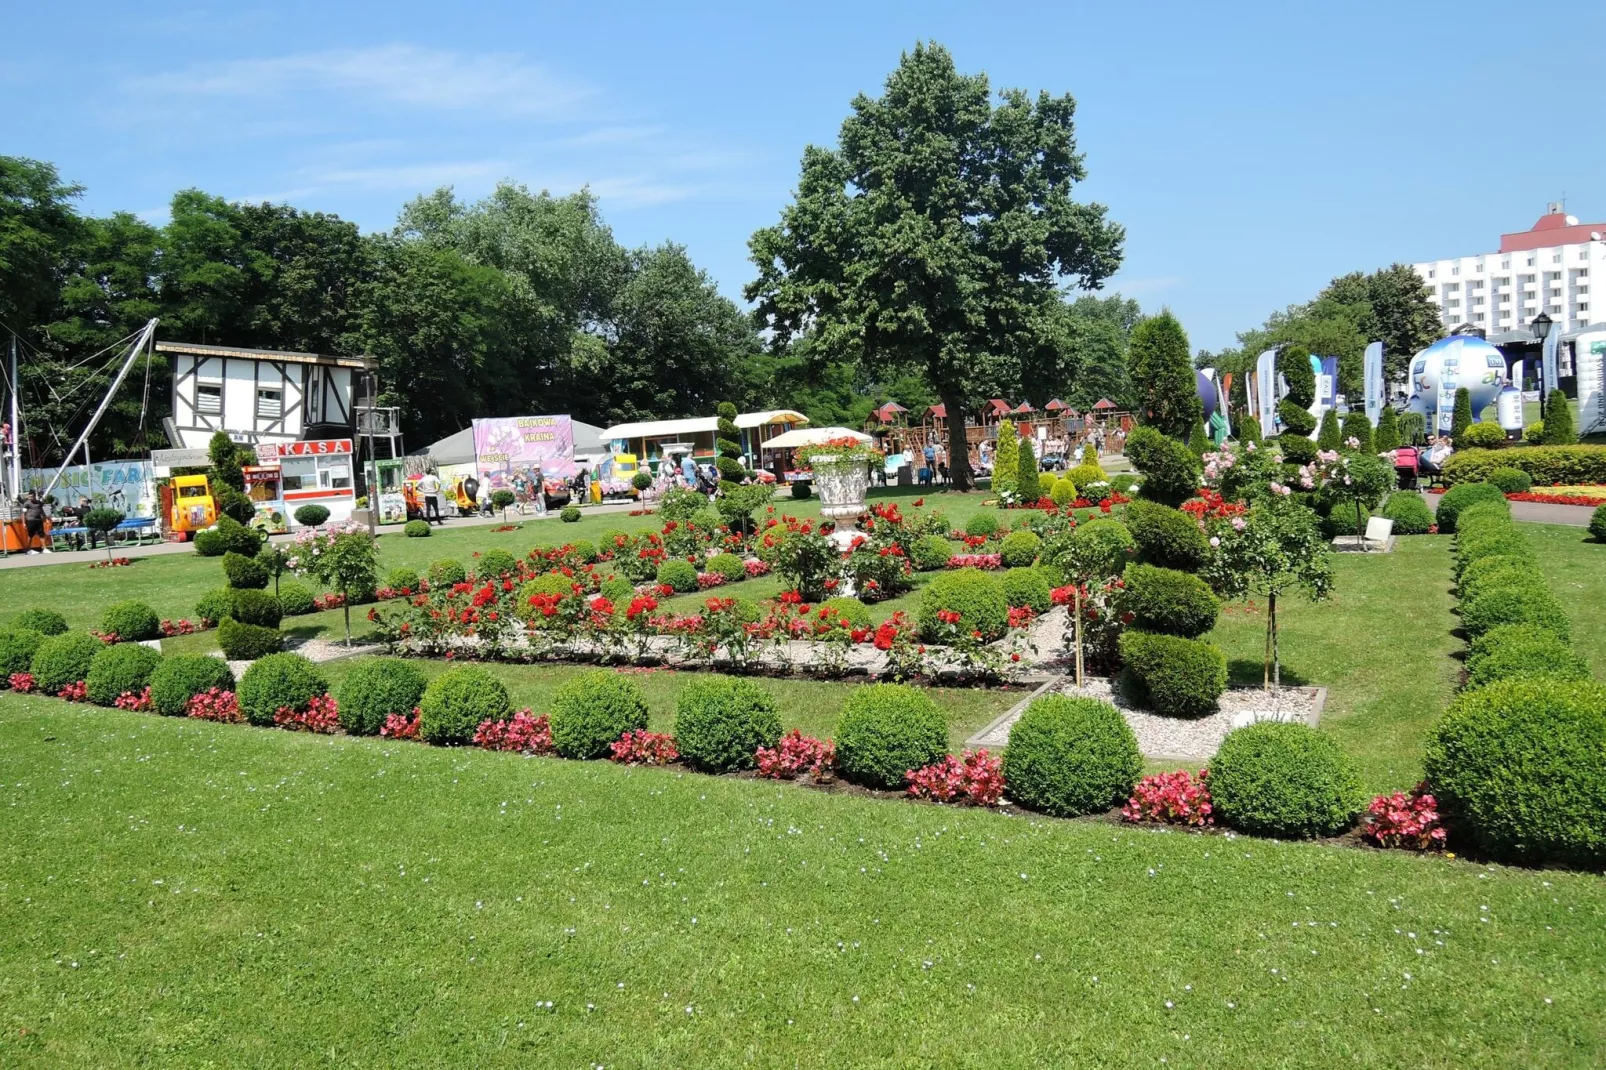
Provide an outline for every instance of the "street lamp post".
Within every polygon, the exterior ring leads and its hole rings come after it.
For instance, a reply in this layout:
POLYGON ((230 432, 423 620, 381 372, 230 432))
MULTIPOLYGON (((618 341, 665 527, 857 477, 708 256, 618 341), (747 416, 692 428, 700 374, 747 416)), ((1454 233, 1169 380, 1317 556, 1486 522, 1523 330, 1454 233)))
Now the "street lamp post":
POLYGON ((1541 404, 1546 400, 1546 385, 1544 365, 1544 344, 1552 325, 1553 320, 1542 310, 1530 325, 1534 337, 1541 347, 1539 376, 1540 394, 1541 404))

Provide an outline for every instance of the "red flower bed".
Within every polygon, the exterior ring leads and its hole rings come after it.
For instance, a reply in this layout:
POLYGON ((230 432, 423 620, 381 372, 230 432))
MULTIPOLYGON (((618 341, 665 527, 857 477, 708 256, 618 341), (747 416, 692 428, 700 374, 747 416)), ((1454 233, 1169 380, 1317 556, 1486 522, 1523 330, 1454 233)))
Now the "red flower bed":
POLYGON ((1593 498, 1574 495, 1548 494, 1542 491, 1507 493, 1506 498, 1512 501, 1581 506, 1592 509, 1602 504, 1606 504, 1606 498, 1593 498))
POLYGON ((65 686, 57 693, 57 697, 70 702, 82 702, 87 701, 87 685, 85 681, 79 680, 65 686))
POLYGON ((1002 797, 1005 785, 1001 767, 1001 759, 992 757, 986 749, 975 752, 965 751, 961 757, 947 755, 940 761, 919 770, 911 770, 906 773, 908 795, 946 803, 963 796, 978 805, 991 806, 1002 797))
POLYGON ((997 553, 969 553, 967 554, 957 554, 950 557, 946 567, 956 569, 971 567, 986 570, 993 570, 1002 567, 1001 555, 997 553))
POLYGON ((1162 822, 1201 826, 1213 824, 1212 805, 1206 781, 1208 770, 1201 771, 1196 780, 1185 770, 1146 776, 1136 784, 1133 795, 1121 810, 1122 819, 1131 822, 1162 822))
POLYGON ((484 720, 477 728, 473 741, 475 745, 490 750, 537 754, 550 754, 553 748, 549 718, 546 713, 537 717, 527 708, 518 712, 509 720, 484 720))
POLYGON ((1401 847, 1419 850, 1439 849, 1444 845, 1447 834, 1442 824, 1435 797, 1427 792, 1427 785, 1419 783, 1410 793, 1396 792, 1390 795, 1377 795, 1370 804, 1362 831, 1363 837, 1380 847, 1401 847))
POLYGON ((610 745, 612 761, 627 764, 640 764, 663 765, 678 759, 679 755, 672 736, 667 733, 657 733, 644 730, 632 730, 610 745))
POLYGON ((420 709, 416 706, 411 715, 393 713, 388 715, 380 731, 380 736, 384 738, 415 740, 419 738, 420 709))
POLYGON ((186 705, 186 715, 191 718, 224 723, 241 723, 244 719, 239 709, 235 692, 216 688, 212 688, 205 692, 191 697, 186 705))
POLYGON ((182 618, 175 622, 169 619, 162 620, 160 627, 164 637, 190 634, 203 629, 186 619, 182 618))
POLYGON ((333 696, 326 694, 310 699, 305 710, 297 711, 289 707, 279 707, 274 716, 274 724, 285 728, 322 734, 333 734, 338 727, 337 703, 333 696))
POLYGON ((152 707, 151 698, 151 688, 147 686, 138 694, 128 691, 123 692, 114 700, 115 708, 139 712, 149 711, 152 707))
POLYGON ((8 684, 11 689, 20 693, 32 693, 35 688, 35 678, 31 673, 25 672, 11 673, 8 678, 8 684))
POLYGON ((133 560, 125 556, 104 561, 100 561, 90 564, 88 567, 92 569, 102 569, 129 566, 133 564, 133 560))
POLYGON ((774 748, 759 748, 756 752, 758 776, 777 779, 792 779, 805 772, 816 782, 831 780, 835 759, 834 741, 803 736, 795 727, 783 736, 774 748))

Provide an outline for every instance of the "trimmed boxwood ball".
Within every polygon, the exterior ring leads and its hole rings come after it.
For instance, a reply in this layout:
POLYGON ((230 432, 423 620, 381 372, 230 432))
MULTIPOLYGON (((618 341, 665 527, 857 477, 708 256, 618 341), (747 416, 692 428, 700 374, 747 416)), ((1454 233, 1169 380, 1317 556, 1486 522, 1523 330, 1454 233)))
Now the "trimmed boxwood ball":
POLYGON ((403 528, 403 535, 407 538, 426 538, 431 536, 432 532, 431 526, 427 521, 420 519, 415 519, 406 522, 403 528))
POLYGON ((37 631, 13 626, 6 629, 0 629, 0 689, 7 688, 10 674, 29 672, 35 652, 46 637, 37 631))
POLYGON ((47 637, 63 634, 68 630, 68 624, 64 616, 55 610, 40 608, 27 609, 19 614, 7 626, 14 629, 24 629, 35 632, 47 637))
POLYGON ((975 514, 968 519, 964 529, 967 535, 974 536, 991 536, 999 530, 1000 522, 996 513, 984 510, 975 514))
POLYGON ((1564 639, 1571 639, 1570 620, 1563 606, 1549 589, 1531 582, 1520 586, 1493 586, 1461 605, 1462 626, 1468 635, 1474 638, 1499 625, 1512 624, 1548 628, 1564 639))
POLYGON ((1032 701, 1011 729, 1002 762, 1009 797, 1020 805, 1054 815, 1066 817, 1105 811, 1128 798, 1142 769, 1142 759, 1134 732, 1113 705, 1085 696, 1051 695, 1032 701))
POLYGON ((1302 723, 1263 721, 1233 730, 1227 735, 1209 766, 1209 786, 1215 816, 1229 826, 1251 834, 1292 838, 1306 838, 1336 834, 1350 827, 1366 802, 1362 781, 1352 759, 1329 737, 1302 723))
POLYGON ((225 616, 241 623, 267 628, 277 628, 282 618, 281 602, 273 595, 265 591, 251 590, 234 590, 232 594, 230 610, 225 616))
POLYGON ((231 588, 223 587, 209 592, 198 601, 195 608, 196 617, 204 621, 209 621, 215 624, 231 613, 234 592, 231 588))
POLYGON ((427 571, 428 579, 432 588, 441 587, 448 587, 466 580, 466 571, 461 563, 453 559, 442 559, 431 564, 427 571))
POLYGON ((706 566, 708 572, 719 574, 725 578, 727 582, 738 581, 745 578, 745 565, 743 559, 735 554, 721 552, 708 559, 706 566))
POLYGON ((141 693, 162 661, 162 655, 154 649, 135 643, 121 643, 105 647, 94 656, 86 678, 87 694, 90 701, 102 706, 113 706, 119 696, 126 692, 141 693))
POLYGON ((1589 664, 1573 651, 1569 643, 1548 629, 1530 629, 1520 626, 1504 625, 1480 636, 1480 642, 1499 632, 1494 643, 1487 643, 1469 655, 1466 663, 1467 685, 1471 689, 1501 680, 1549 677, 1563 680, 1584 681, 1593 678, 1589 664))
POLYGON ((561 573, 553 572, 537 576, 525 582, 519 588, 515 610, 516 615, 525 620, 540 620, 543 615, 531 605, 531 599, 538 595, 551 595, 568 596, 573 592, 575 581, 561 573))
POLYGON ((226 617, 219 622, 217 638, 220 649, 229 660, 242 661, 253 661, 278 652, 282 647, 282 637, 277 627, 256 625, 240 621, 232 617, 226 617))
POLYGON ((808 500, 811 496, 812 492, 810 483, 805 481, 799 481, 790 483, 790 497, 795 501, 801 501, 808 500))
POLYGON ((418 571, 404 567, 398 567, 390 571, 386 576, 385 585, 395 590, 399 591, 404 589, 415 593, 420 587, 420 577, 418 571))
POLYGON ((953 543, 943 536, 932 534, 919 537, 911 544, 909 556, 915 568, 919 571, 932 571, 944 568, 955 552, 953 543))
POLYGON ((214 688, 221 690, 235 691, 236 683, 233 673, 225 660, 208 655, 178 654, 166 656, 151 674, 149 683, 153 708, 159 713, 168 716, 183 716, 190 698, 214 688))
POLYGON ((1125 507, 1123 519, 1143 561, 1149 564, 1189 572, 1197 571, 1208 555, 1208 543, 1196 520, 1179 509, 1138 498, 1125 507))
POLYGON ((872 625, 872 618, 870 610, 862 601, 855 597, 840 596, 826 600, 819 608, 821 612, 828 609, 834 612, 849 623, 855 629, 869 629, 872 625))
POLYGON ((1427 534, 1430 527, 1434 522, 1432 511, 1419 493, 1411 491, 1398 491, 1389 495, 1381 515, 1393 521, 1393 532, 1398 535, 1418 535, 1427 534))
POLYGON ((648 710, 641 688, 633 678, 611 671, 599 670, 582 674, 563 684, 553 696, 550 722, 554 750, 561 756, 574 759, 593 759, 606 755, 611 744, 629 731, 645 729, 648 723, 648 710))
POLYGON ((635 594, 635 587, 628 578, 617 575, 613 575, 602 581, 599 589, 599 593, 613 603, 619 612, 624 612, 635 594))
MULTIPOLYGON (((1461 509, 1457 516, 1457 535, 1463 538, 1489 534, 1493 532, 1511 529, 1514 525, 1509 506, 1504 499, 1498 502, 1490 500, 1478 501, 1461 509)), ((1458 547, 1462 540, 1458 538, 1458 547)))
POLYGON ((35 679, 36 690, 52 696, 68 685, 86 679, 94 656, 106 646, 87 632, 69 632, 47 637, 38 647, 31 662, 30 670, 35 679))
POLYGON ((1460 695, 1428 738, 1423 769, 1453 834, 1498 860, 1531 864, 1558 862, 1597 868, 1606 862, 1606 687, 1596 683, 1541 678, 1500 681, 1460 695))
POLYGON ((376 735, 390 714, 410 715, 414 708, 420 705, 427 683, 419 668, 406 660, 389 658, 360 661, 338 684, 335 691, 340 724, 349 733, 356 735, 376 735))
POLYGON ((1017 530, 1005 537, 1000 546, 1001 563, 1007 568, 1031 566, 1036 560, 1042 545, 1042 540, 1036 533, 1028 530, 1017 530))
POLYGON ((512 710, 512 704, 506 688, 498 678, 483 666, 461 665, 450 668, 428 683, 420 700, 419 736, 427 742, 438 745, 451 746, 470 744, 482 721, 507 719, 512 710))
POLYGON ((195 533, 193 539, 193 545, 198 556, 207 557, 221 557, 227 552, 227 542, 221 533, 214 529, 207 529, 195 533))
POLYGON ((1006 571, 1001 580, 1001 587, 1008 606, 1029 608, 1037 614, 1045 613, 1052 607, 1052 590, 1048 580, 1037 567, 1015 567, 1006 571))
POLYGON ((231 552, 225 554, 223 560, 223 568, 228 585, 237 589, 265 589, 270 579, 266 568, 255 558, 231 552))
POLYGON ((780 739, 782 728, 774 697, 764 688, 749 680, 730 677, 698 677, 682 691, 677 703, 674 731, 676 746, 681 756, 698 769, 717 773, 752 767, 755 763, 755 751, 761 747, 773 747, 780 739))
POLYGON ((1492 557, 1503 557, 1524 562, 1537 570, 1537 561, 1525 536, 1515 529, 1487 530, 1474 536, 1458 536, 1457 556, 1455 572, 1459 579, 1473 563, 1492 557), (1459 542, 1464 538, 1468 540, 1463 544, 1459 542))
POLYGON ((313 590, 298 581, 284 581, 279 584, 277 595, 283 616, 294 616, 303 615, 313 612, 315 607, 313 590))
POLYGON ((160 618, 154 609, 142 602, 130 600, 112 604, 103 613, 100 626, 103 632, 114 633, 122 640, 135 642, 161 638, 160 618))
POLYGON ((577 523, 581 518, 582 513, 580 508, 574 505, 566 505, 561 510, 559 514, 560 521, 564 523, 577 523))
POLYGON ((316 527, 323 524, 329 519, 330 512, 325 506, 314 504, 309 504, 298 507, 293 514, 296 523, 305 527, 316 527))
POLYGON ((1134 699, 1159 715, 1182 718, 1203 717, 1216 712, 1218 701, 1227 684, 1227 665, 1225 656, 1218 648, 1201 640, 1133 630, 1121 633, 1119 647, 1126 672, 1125 681, 1133 692, 1134 699))
POLYGON ((1461 511, 1479 502, 1491 501, 1505 503, 1504 493, 1490 483, 1466 483, 1453 486, 1440 496, 1436 513, 1436 518, 1440 533, 1454 533, 1457 529, 1457 521, 1461 511))
POLYGON ((304 709, 310 700, 328 692, 328 681, 313 663, 298 653, 270 653, 253 663, 240 678, 236 694, 241 712, 250 723, 256 725, 271 725, 279 708, 304 709))
POLYGON ((906 785, 906 773, 936 762, 947 753, 948 734, 946 716, 924 692, 901 684, 877 684, 853 689, 838 718, 835 738, 838 767, 847 779, 875 788, 896 789, 906 785))
POLYGON ((1494 555, 1477 559, 1461 576, 1456 589, 1458 598, 1464 601, 1471 601, 1487 591, 1501 587, 1518 587, 1533 583, 1543 584, 1543 577, 1536 564, 1529 560, 1507 555, 1494 555))
POLYGON ((1606 504, 1601 504, 1592 512, 1590 521, 1587 529, 1591 537, 1597 542, 1606 543, 1606 504))
POLYGON ((1490 472, 1485 481, 1497 487, 1505 494, 1528 492, 1532 487, 1533 483, 1532 477, 1527 473, 1519 469, 1508 467, 1500 467, 1490 472))
POLYGON ((596 562, 600 556, 595 544, 586 539, 576 539, 567 543, 566 560, 580 564, 587 564, 596 562))
POLYGON ((697 568, 686 560, 672 559, 662 562, 657 571, 657 583, 669 586, 680 594, 697 590, 697 568))
POLYGON ((482 579, 499 577, 505 574, 515 574, 518 570, 517 559, 507 550, 500 548, 493 548, 482 553, 477 563, 475 571, 478 578, 482 579))
POLYGON ((1204 634, 1214 628, 1220 609, 1220 602, 1206 582, 1194 575, 1173 569, 1141 564, 1129 564, 1123 572, 1124 588, 1119 599, 1121 611, 1135 614, 1130 624, 1137 629, 1193 638, 1204 634))
POLYGON ((925 588, 918 611, 918 622, 922 636, 928 641, 934 641, 944 636, 946 627, 938 620, 937 613, 943 610, 957 611, 962 615, 957 627, 968 633, 980 630, 982 642, 990 642, 1004 636, 1008 626, 1008 605, 1001 585, 997 579, 977 569, 967 568, 937 575, 925 588))

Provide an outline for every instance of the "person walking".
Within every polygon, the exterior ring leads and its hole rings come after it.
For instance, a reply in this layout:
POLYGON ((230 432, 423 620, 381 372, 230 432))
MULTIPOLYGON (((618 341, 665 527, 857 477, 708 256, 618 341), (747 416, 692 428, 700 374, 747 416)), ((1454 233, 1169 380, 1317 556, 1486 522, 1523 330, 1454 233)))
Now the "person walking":
POLYGON ((543 518, 547 513, 547 508, 544 472, 541 464, 537 463, 530 468, 530 475, 536 515, 543 518))
POLYGON ((30 491, 22 507, 22 517, 25 527, 27 554, 36 556, 40 551, 33 548, 36 540, 43 544, 43 553, 48 554, 52 553, 51 547, 45 532, 46 510, 44 503, 40 500, 36 491, 30 491))
POLYGON ((425 520, 438 526, 443 524, 440 480, 434 471, 426 471, 417 481, 418 491, 422 497, 425 507, 425 520))

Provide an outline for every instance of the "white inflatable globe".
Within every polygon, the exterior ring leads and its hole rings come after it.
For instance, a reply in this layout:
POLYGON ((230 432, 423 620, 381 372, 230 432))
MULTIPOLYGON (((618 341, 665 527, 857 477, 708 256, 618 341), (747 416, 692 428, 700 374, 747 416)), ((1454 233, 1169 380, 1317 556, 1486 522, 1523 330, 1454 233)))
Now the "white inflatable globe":
POLYGON ((1434 343, 1413 357, 1410 369, 1408 410, 1424 415, 1431 425, 1434 412, 1439 410, 1439 395, 1444 392, 1440 431, 1449 431, 1455 392, 1462 387, 1469 390, 1475 422, 1480 422, 1484 410, 1495 401, 1506 381, 1506 359, 1499 349, 1486 340, 1473 335, 1453 335, 1434 343))

